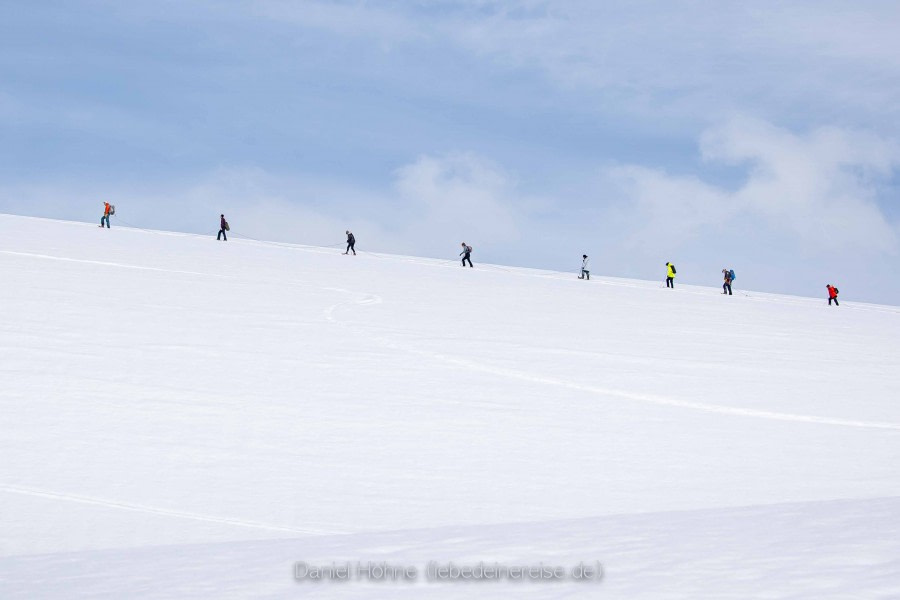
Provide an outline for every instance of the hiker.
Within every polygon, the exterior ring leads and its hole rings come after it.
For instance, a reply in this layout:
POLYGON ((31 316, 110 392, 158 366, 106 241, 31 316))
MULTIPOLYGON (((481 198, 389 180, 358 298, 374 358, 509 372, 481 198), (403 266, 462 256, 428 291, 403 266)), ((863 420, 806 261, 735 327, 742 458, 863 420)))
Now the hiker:
POLYGON ((667 273, 666 284, 667 288, 674 288, 674 280, 676 273, 676 268, 672 263, 668 262, 666 264, 667 269, 667 273))
POLYGON ((828 303, 830 307, 833 301, 836 306, 839 306, 838 298, 839 290, 835 287, 830 284, 826 286, 829 296, 828 303))
POLYGON ((220 216, 220 229, 217 236, 217 240, 224 238, 224 241, 227 241, 227 237, 226 232, 230 230, 230 227, 225 218, 223 213, 220 216))
POLYGON ((346 231, 347 239, 347 250, 342 254, 347 255, 352 251, 353 255, 356 255, 355 248, 355 237, 353 233, 348 230, 346 231))
POLYGON ((583 257, 583 262, 581 270, 581 276, 579 276, 579 279, 583 279, 590 280, 590 260, 586 254, 583 257))
POLYGON ((99 227, 104 227, 104 223, 105 221, 106 228, 110 228, 109 216, 114 213, 114 209, 112 205, 108 202, 104 202, 104 208, 103 215, 101 219, 99 227))
POLYGON ((733 269, 723 269, 722 272, 724 276, 723 294, 733 295, 732 292, 732 283, 734 279, 734 273, 733 269))
POLYGON ((472 251, 473 251, 472 247, 468 245, 463 241, 461 245, 463 249, 460 255, 462 258, 462 266, 465 267, 467 260, 470 267, 474 267, 473 266, 470 256, 472 251))

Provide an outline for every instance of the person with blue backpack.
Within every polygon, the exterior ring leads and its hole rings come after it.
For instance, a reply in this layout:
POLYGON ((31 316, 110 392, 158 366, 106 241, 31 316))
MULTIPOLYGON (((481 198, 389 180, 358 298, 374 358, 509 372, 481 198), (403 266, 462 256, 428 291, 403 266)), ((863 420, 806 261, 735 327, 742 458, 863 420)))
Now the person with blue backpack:
POLYGON ((733 269, 726 269, 721 270, 724 276, 723 294, 732 295, 732 283, 735 278, 735 274, 733 269))

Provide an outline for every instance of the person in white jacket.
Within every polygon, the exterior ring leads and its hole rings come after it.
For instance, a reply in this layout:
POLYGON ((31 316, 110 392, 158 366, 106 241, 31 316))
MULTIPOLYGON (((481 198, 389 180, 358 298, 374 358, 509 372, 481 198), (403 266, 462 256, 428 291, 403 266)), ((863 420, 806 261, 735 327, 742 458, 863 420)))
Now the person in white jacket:
POLYGON ((589 280, 590 278, 590 260, 587 255, 583 255, 583 261, 580 279, 584 279, 589 280))

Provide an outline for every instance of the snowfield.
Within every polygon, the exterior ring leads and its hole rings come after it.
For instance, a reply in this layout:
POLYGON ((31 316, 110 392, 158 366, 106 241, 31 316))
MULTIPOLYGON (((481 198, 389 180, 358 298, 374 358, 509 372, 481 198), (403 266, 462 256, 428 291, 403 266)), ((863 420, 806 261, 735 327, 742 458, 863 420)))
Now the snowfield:
POLYGON ((44 220, 0 215, 0 457, 0 598, 163 598, 422 597, 435 598, 900 598, 900 308, 844 302, 836 309, 823 300, 745 292, 737 279, 733 298, 714 287, 661 287, 666 257, 660 257, 660 283, 593 277, 561 273, 478 264, 469 270, 452 261, 366 253, 362 234, 356 258, 331 249, 143 230, 44 220), (603 577, 589 581, 427 581, 428 562, 461 565, 602 565, 603 577), (298 561, 311 565, 374 563, 418 568, 416 581, 297 581, 294 569, 298 561))

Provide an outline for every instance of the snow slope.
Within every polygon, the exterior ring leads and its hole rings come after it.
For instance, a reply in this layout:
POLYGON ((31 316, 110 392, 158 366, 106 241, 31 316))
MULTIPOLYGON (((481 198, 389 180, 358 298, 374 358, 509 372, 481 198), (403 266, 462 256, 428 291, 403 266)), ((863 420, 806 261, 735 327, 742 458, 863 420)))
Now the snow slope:
POLYGON ((900 357, 900 308, 844 302, 830 309, 824 300, 720 290, 597 277, 586 283, 569 274, 483 265, 463 270, 456 262, 371 254, 341 256, 339 250, 215 238, 0 215, 0 457, 0 598, 379 597, 828 598, 900 598, 900 357), (383 560, 424 568, 428 562, 577 565, 581 561, 603 563, 602 582, 436 583, 296 582, 292 564, 383 560))

